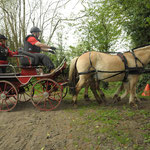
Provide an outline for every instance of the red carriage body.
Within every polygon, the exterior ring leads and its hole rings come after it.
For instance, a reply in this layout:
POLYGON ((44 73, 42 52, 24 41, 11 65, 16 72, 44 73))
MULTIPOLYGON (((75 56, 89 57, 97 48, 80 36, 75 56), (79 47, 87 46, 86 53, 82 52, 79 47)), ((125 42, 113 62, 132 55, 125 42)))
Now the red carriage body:
MULTIPOLYGON (((63 72, 66 67, 66 63, 64 59, 58 68, 56 68, 53 73, 38 75, 36 71, 37 67, 27 66, 29 67, 21 67, 21 72, 19 73, 0 73, 0 111, 9 111, 13 109, 16 105, 18 101, 22 101, 25 102, 31 100, 34 106, 39 109, 45 111, 49 111, 54 109, 59 106, 60 103, 62 99, 66 94, 66 92, 64 96, 63 89, 64 91, 64 86, 67 82, 64 78, 60 79, 61 78, 57 76, 63 76, 63 72)), ((13 69, 14 69, 14 67, 10 65, 13 69)))

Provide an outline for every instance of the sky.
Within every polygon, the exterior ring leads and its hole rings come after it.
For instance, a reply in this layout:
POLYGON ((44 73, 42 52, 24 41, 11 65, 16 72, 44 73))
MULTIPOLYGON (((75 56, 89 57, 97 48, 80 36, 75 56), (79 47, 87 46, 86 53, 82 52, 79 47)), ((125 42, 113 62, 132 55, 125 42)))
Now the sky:
MULTIPOLYGON (((74 18, 78 17, 79 12, 83 9, 84 9, 80 2, 77 0, 71 0, 66 6, 65 8, 62 8, 60 12, 62 13, 64 18, 74 18)), ((77 29, 74 27, 68 26, 65 21, 64 24, 65 28, 63 30, 64 34, 65 32, 64 39, 63 39, 67 48, 68 46, 72 45, 75 46, 77 44, 78 38, 76 34, 73 32, 77 29), (66 40, 65 38, 66 36, 66 40)))
MULTIPOLYGON (((74 18, 79 17, 79 12, 82 10, 84 10, 84 8, 80 2, 80 0, 70 0, 65 7, 63 7, 58 11, 62 14, 62 18, 74 18)), ((72 46, 76 46, 78 42, 78 34, 77 36, 74 32, 76 29, 76 27, 70 26, 67 25, 66 22, 62 23, 64 26, 64 28, 61 28, 63 29, 57 32, 63 33, 63 46, 65 46, 66 50, 70 45, 72 46)), ((116 44, 116 45, 113 46, 114 49, 118 51, 126 51, 130 50, 128 48, 129 43, 125 41, 122 41, 122 39, 119 39, 116 44)), ((55 43, 57 43, 58 39, 57 41, 57 36, 56 33, 52 39, 52 42, 55 43)), ((48 0, 44 0, 42 1, 46 1, 48 0)), ((122 36, 124 36, 123 34, 122 36)))
MULTIPOLYGON (((82 10, 84 10, 84 8, 81 4, 80 1, 76 0, 71 0, 66 6, 65 8, 61 10, 61 12, 64 16, 65 19, 65 17, 68 18, 72 18, 72 12, 74 15, 73 17, 78 17, 78 13, 82 10)), ((73 45, 71 46, 76 46, 78 42, 78 35, 77 35, 74 33, 75 29, 74 27, 64 26, 67 28, 64 28, 64 32, 66 32, 66 34, 65 34, 67 38, 66 41, 64 38, 64 42, 65 41, 67 46, 73 45)), ((127 39, 126 41, 121 38, 119 39, 118 39, 115 45, 113 45, 112 49, 115 49, 117 51, 122 51, 120 52, 128 51, 129 49, 129 43, 127 39)), ((122 38, 125 34, 125 33, 124 31, 121 36, 122 38)))
MULTIPOLYGON (((83 9, 83 7, 80 2, 82 0, 42 0, 42 4, 40 5, 43 12, 45 12, 49 7, 49 10, 47 14, 48 18, 51 18, 52 16, 58 1, 60 1, 61 2, 57 5, 60 6, 66 2, 68 1, 68 3, 64 6, 66 7, 61 7, 55 11, 60 14, 58 16, 61 14, 61 19, 64 19, 69 18, 73 19, 77 17, 78 17, 78 13, 83 9), (49 6, 50 3, 50 8, 49 6)), ((60 29, 55 31, 54 34, 54 35, 51 40, 52 43, 57 43, 58 39, 57 33, 63 33, 63 40, 65 47, 69 47, 71 45, 75 46, 77 43, 78 38, 77 37, 74 33, 74 32, 76 28, 68 25, 69 22, 63 21, 62 20, 61 25, 65 26, 60 30, 60 29)), ((50 26, 46 27, 48 28, 44 28, 43 32, 43 36, 46 41, 49 41, 47 40, 50 34, 50 26)), ((38 12, 40 11, 40 7, 37 8, 39 8, 38 11, 31 15, 36 18, 34 19, 37 20, 38 23, 39 21, 38 22, 39 17, 38 12)), ((40 2, 37 0, 31 0, 30 3, 30 5, 34 6, 37 2, 40 2)), ((28 30, 27 33, 28 34, 30 34, 30 28, 34 25, 31 25, 28 30)), ((58 18, 54 20, 57 21, 58 19, 58 18)), ((40 27, 39 23, 37 26, 40 27)), ((72 23, 71 21, 70 23, 72 23)))

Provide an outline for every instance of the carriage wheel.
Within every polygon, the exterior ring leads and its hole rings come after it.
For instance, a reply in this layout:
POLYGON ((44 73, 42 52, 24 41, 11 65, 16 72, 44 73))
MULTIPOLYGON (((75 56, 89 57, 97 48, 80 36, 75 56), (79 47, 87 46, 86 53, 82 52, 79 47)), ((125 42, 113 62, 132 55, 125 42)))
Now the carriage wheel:
POLYGON ((7 81, 0 81, 0 111, 9 111, 13 109, 16 105, 18 100, 18 92, 15 86, 11 83, 7 81))
POLYGON ((31 100, 29 89, 26 87, 22 87, 18 90, 20 90, 19 95, 19 101, 22 102, 29 102, 27 101, 31 100))
POLYGON ((37 108, 44 111, 49 111, 54 109, 59 106, 60 103, 62 99, 62 90, 61 85, 60 85, 56 82, 50 79, 42 79, 38 81, 33 85, 31 92, 31 97, 33 105, 37 108), (34 90, 34 95, 32 94, 33 92, 34 90))

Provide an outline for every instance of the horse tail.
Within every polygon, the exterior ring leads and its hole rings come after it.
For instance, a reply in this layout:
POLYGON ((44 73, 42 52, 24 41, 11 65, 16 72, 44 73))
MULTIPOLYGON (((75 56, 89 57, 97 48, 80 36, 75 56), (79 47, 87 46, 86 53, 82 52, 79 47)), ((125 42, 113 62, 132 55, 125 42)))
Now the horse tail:
POLYGON ((78 57, 74 57, 76 58, 72 59, 69 70, 69 90, 70 94, 71 94, 75 95, 76 91, 75 93, 75 88, 77 81, 77 74, 76 63, 78 59, 78 57))

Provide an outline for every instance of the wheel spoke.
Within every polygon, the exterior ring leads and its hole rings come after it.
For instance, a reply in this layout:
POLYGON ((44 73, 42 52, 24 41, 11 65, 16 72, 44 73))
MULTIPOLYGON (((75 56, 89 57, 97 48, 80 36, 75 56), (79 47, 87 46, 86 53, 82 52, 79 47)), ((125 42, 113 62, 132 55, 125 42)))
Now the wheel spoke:
POLYGON ((54 88, 56 85, 56 83, 48 92, 50 93, 54 88))
POLYGON ((13 109, 16 105, 18 100, 18 93, 16 88, 13 84, 8 81, 2 80, 4 81, 0 81, 0 86, 1 98, 0 111, 9 111, 13 109))
POLYGON ((7 91, 6 95, 14 88, 12 87, 7 91))
POLYGON ((23 90, 23 92, 19 94, 19 101, 22 102, 26 102, 30 100, 30 94, 28 94, 29 88, 27 87, 23 87, 24 92, 23 90))
POLYGON ((54 97, 52 98, 51 99, 58 101, 57 99, 61 98, 61 93, 56 93, 55 91, 54 95, 50 95, 49 97, 54 97), (57 96, 59 97, 56 97, 57 96))
POLYGON ((25 93, 26 95, 30 97, 31 96, 27 93, 25 93))
POLYGON ((46 108, 46 98, 44 101, 44 108, 46 108))
POLYGON ((1 94, 3 92, 1 86, 0 89, 1 94))
POLYGON ((25 94, 23 94, 24 99, 26 100, 25 94))
POLYGON ((46 87, 46 92, 48 88, 48 82, 47 80, 46 87))
POLYGON ((5 83, 4 86, 4 91, 6 91, 6 87, 7 83, 5 83))
POLYGON ((39 101, 38 102, 36 105, 37 107, 42 101, 42 99, 39 101))
POLYGON ((7 104, 6 100, 4 100, 8 110, 9 110, 8 103, 7 104))
POLYGON ((40 91, 36 89, 37 92, 42 94, 42 91, 40 91))
POLYGON ((51 79, 42 79, 40 80, 39 80, 33 85, 32 90, 30 94, 32 94, 34 88, 35 91, 33 92, 38 93, 36 96, 29 95, 32 97, 32 102, 34 106, 41 110, 47 111, 55 109, 60 103, 62 99, 62 90, 60 85, 56 82, 51 79))
POLYGON ((2 100, 1 109, 2 111, 3 105, 3 101, 5 100, 2 100))
POLYGON ((49 98, 48 97, 48 101, 51 107, 54 107, 51 102, 51 99, 49 98))
POLYGON ((43 97, 42 96, 44 95, 42 94, 38 95, 34 95, 33 98, 43 97))
MULTIPOLYGON (((8 99, 11 103, 16 104, 16 103, 9 98, 8 99)), ((16 98, 14 96, 13 98, 16 100, 16 98)))
MULTIPOLYGON (((42 83, 40 83, 40 86, 43 91, 44 91, 44 88, 42 83)), ((37 89, 37 91, 38 91, 38 90, 37 89)))
POLYGON ((16 95, 14 94, 12 95, 7 95, 7 97, 14 97, 16 95))

